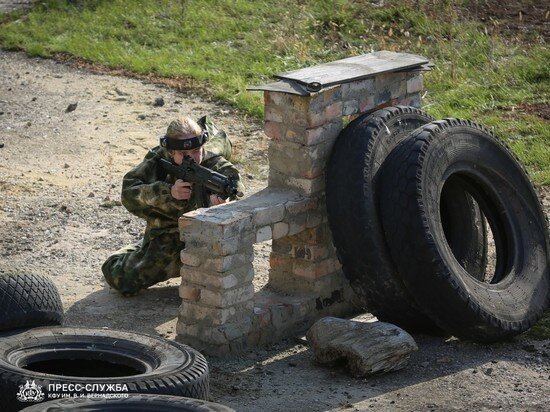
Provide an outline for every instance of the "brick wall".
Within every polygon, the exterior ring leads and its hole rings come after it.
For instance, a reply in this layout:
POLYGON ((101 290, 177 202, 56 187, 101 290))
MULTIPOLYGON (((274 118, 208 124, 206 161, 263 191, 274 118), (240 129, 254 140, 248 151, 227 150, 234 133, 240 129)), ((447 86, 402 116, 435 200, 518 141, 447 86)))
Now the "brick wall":
POLYGON ((187 247, 182 253, 182 283, 180 287, 181 306, 177 326, 177 339, 207 353, 217 355, 241 351, 244 347, 264 344, 302 332, 318 318, 328 315, 342 316, 353 312, 353 294, 342 272, 332 242, 326 214, 324 191, 324 171, 333 143, 349 118, 384 107, 399 104, 420 107, 423 84, 421 71, 378 74, 371 78, 342 84, 305 96, 273 91, 264 91, 265 113, 265 133, 270 138, 269 151, 270 166, 268 187, 244 200, 189 213, 180 219, 180 230, 187 247), (253 244, 272 239, 268 288, 254 294, 253 244))

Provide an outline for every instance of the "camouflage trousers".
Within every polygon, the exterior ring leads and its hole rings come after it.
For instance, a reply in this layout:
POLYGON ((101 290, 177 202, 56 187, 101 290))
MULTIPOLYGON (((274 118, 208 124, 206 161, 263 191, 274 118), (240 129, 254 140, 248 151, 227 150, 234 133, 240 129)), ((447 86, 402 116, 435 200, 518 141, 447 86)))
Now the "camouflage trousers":
POLYGON ((181 265, 180 254, 185 244, 180 240, 178 231, 161 234, 153 239, 143 241, 138 244, 127 246, 119 250, 109 257, 102 266, 102 271, 108 284, 124 296, 134 296, 141 290, 170 278, 179 277, 181 265))

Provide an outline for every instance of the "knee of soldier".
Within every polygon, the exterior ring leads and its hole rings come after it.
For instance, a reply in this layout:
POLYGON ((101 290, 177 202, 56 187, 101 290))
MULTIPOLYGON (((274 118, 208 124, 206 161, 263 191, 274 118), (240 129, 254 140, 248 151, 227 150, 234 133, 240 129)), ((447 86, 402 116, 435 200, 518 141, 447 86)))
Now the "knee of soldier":
POLYGON ((123 277, 109 277, 105 276, 105 278, 110 287, 115 290, 124 297, 129 297, 136 296, 142 289, 139 284, 131 280, 130 281, 123 277))
POLYGON ((108 280, 111 275, 113 267, 114 264, 119 260, 120 256, 116 255, 111 255, 110 257, 106 259, 101 268, 102 272, 103 273, 105 278, 108 280))
POLYGON ((118 260, 116 256, 112 256, 105 261, 105 262, 102 266, 102 271, 105 279, 108 285, 125 297, 129 297, 137 295, 141 289, 138 281, 127 274, 121 272, 121 268, 117 268, 116 264, 118 260))

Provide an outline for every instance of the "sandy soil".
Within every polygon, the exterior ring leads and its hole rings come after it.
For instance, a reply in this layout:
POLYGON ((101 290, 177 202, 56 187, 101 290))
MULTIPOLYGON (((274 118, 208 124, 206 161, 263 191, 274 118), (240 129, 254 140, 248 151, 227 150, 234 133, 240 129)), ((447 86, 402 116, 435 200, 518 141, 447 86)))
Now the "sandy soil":
MULTIPOLYGON (((197 117, 207 113, 232 136, 249 195, 265 186, 267 171, 266 140, 259 123, 251 121, 227 107, 187 93, 183 94, 164 87, 128 78, 93 74, 51 61, 27 58, 22 53, 0 52, 0 263, 22 271, 50 275, 59 288, 66 313, 66 324, 134 330, 156 334, 173 339, 179 302, 176 280, 160 284, 134 298, 124 299, 104 287, 100 267, 107 256, 122 245, 139 240, 144 224, 117 204, 122 175, 139 161, 150 147, 154 146, 170 119, 179 114, 197 117), (154 100, 163 97, 164 106, 153 106, 154 100), (76 110, 67 112, 68 105, 76 103, 76 110)), ((550 393, 550 340, 533 341, 524 336, 509 342, 486 346, 446 338, 415 335, 419 347, 406 370, 362 380, 349 377, 343 367, 328 368, 317 366, 304 341, 292 340, 253 350, 233 359, 210 358, 213 400, 243 411, 408 410, 547 410, 545 397, 550 393)), ((257 289, 265 283, 269 247, 267 243, 256 246, 257 289)), ((546 189, 546 206, 548 211, 549 197, 546 189)))

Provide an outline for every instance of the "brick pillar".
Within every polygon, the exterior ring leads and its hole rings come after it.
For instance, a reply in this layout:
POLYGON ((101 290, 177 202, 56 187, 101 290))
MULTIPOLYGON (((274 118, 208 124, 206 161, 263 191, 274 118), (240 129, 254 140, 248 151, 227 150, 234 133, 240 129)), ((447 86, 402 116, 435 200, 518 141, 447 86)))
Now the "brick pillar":
POLYGON ((343 105, 341 99, 341 85, 308 97, 276 92, 265 92, 264 96, 265 110, 265 134, 270 137, 269 154, 270 167, 269 176, 269 186, 290 188, 305 196, 311 197, 321 193, 324 188, 324 170, 328 156, 336 138, 342 128, 343 105))
POLYGON ((177 328, 178 338, 194 346, 203 347, 207 342, 211 352, 223 353, 231 350, 239 350, 242 346, 242 340, 249 332, 252 320, 254 288, 252 282, 254 275, 252 246, 255 241, 251 215, 244 213, 218 212, 200 220, 194 219, 194 215, 202 212, 199 210, 188 214, 180 220, 180 226, 185 234, 186 247, 182 252, 182 282, 179 290, 182 301, 177 328))
POLYGON ((273 250, 270 257, 269 285, 274 289, 287 294, 312 292, 319 297, 326 299, 336 293, 344 299, 346 283, 342 275, 341 268, 335 253, 327 223, 324 192, 325 182, 324 170, 332 147, 343 125, 342 86, 337 86, 310 96, 303 96, 274 92, 265 92, 264 98, 265 108, 265 132, 271 139, 269 147, 270 170, 269 175, 269 185, 295 190, 308 200, 296 205, 287 205, 287 213, 290 221, 295 220, 295 227, 303 230, 289 232, 287 236, 273 240, 273 250))

